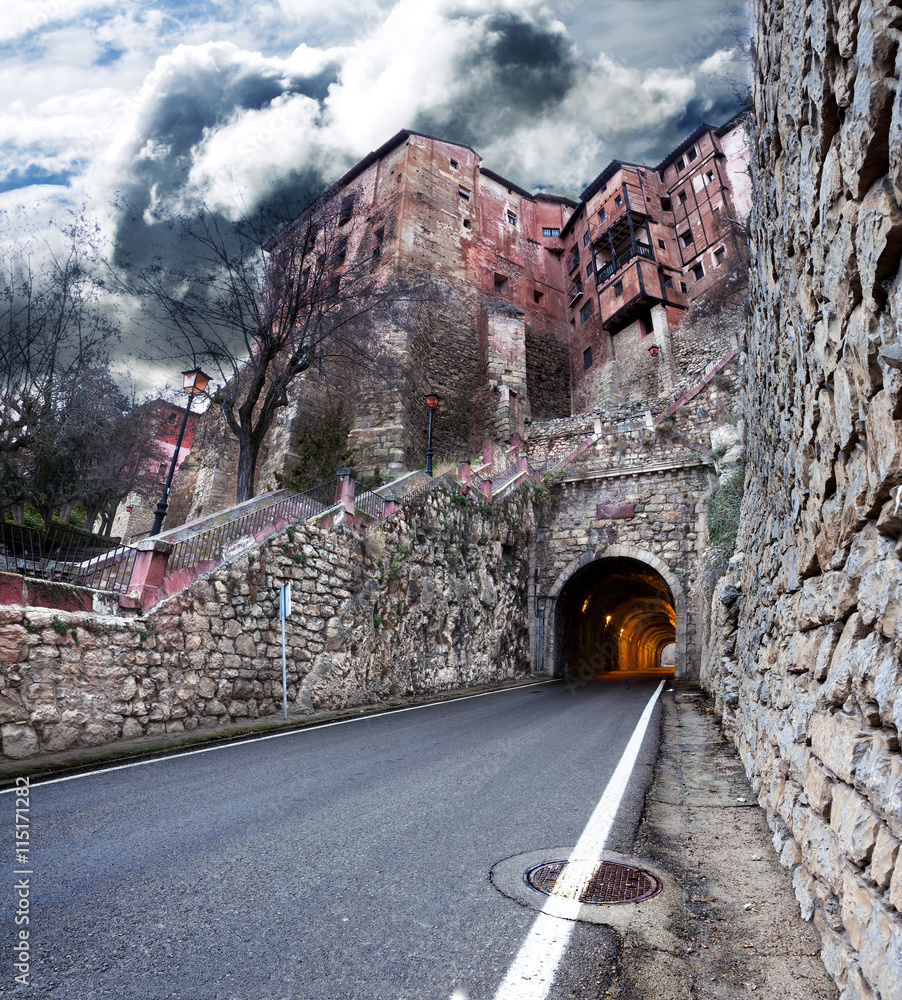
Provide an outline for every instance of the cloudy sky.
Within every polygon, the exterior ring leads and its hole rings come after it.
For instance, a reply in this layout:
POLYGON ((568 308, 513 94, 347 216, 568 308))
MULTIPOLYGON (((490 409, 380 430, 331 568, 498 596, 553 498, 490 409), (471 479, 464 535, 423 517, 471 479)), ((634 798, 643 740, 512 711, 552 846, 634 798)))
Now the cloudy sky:
POLYGON ((85 202, 116 241, 128 240, 130 222, 110 205, 118 197, 146 220, 160 220, 189 208, 199 196, 225 216, 258 204, 279 192, 301 201, 405 126, 471 144, 483 157, 485 165, 527 188, 577 194, 613 157, 654 163, 703 120, 718 125, 734 113, 746 84, 746 6, 712 0, 162 0, 4 0, 0 68, 0 210, 26 206, 32 219, 45 221, 85 202))
POLYGON ((483 155, 486 165, 528 188, 580 191, 613 157, 656 161, 702 120, 718 124, 734 111, 746 76, 741 42, 747 19, 742 5, 708 0, 290 0, 161 0, 6 0, 0 34, 3 105, 0 109, 0 205, 92 199, 104 206, 117 190, 159 212, 176 210, 198 195, 224 208, 239 197, 254 202, 276 186, 328 181, 403 126, 470 143, 483 155))

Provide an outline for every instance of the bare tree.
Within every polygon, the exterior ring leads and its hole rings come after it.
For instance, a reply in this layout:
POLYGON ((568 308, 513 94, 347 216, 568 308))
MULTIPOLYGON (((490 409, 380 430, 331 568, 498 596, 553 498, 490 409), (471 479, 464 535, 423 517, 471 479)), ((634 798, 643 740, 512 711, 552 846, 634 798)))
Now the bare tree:
POLYGON ((329 372, 389 373, 393 366, 391 354, 373 334, 374 320, 401 295, 377 279, 383 234, 371 235, 352 195, 339 193, 321 198, 289 223, 269 211, 227 222, 202 206, 194 216, 181 220, 177 241, 151 264, 122 271, 121 284, 145 303, 147 327, 172 331, 163 338, 171 359, 202 368, 218 382, 210 396, 239 444, 236 502, 252 497, 260 448, 277 415, 303 388, 301 381, 328 377, 329 372), (183 262, 174 267, 168 254, 178 251, 183 262))
POLYGON ((58 231, 61 246, 58 250, 45 240, 19 237, 21 221, 4 215, 0 227, 8 232, 0 234, 0 455, 15 453, 32 446, 46 423, 53 420, 60 407, 67 380, 105 363, 108 351, 118 338, 118 323, 102 306, 99 286, 92 278, 88 262, 91 241, 87 238, 90 225, 83 217, 76 217, 68 228, 58 231))

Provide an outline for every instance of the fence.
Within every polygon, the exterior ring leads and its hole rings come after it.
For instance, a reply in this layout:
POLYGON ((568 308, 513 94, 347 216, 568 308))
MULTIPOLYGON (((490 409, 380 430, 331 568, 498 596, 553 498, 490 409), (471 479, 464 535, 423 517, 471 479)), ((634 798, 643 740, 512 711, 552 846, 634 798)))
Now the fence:
POLYGON ((4 522, 0 524, 0 567, 6 571, 32 577, 102 590, 118 590, 127 585, 137 553, 134 549, 121 545, 118 538, 106 539, 78 532, 59 526, 41 530, 4 522))
POLYGON ((209 560, 219 561, 223 558, 229 546, 242 537, 253 536, 264 526, 281 522, 288 523, 308 519, 335 505, 336 481, 332 480, 302 493, 283 497, 245 514, 236 511, 233 519, 217 523, 175 542, 167 563, 166 574, 171 575, 178 570, 194 566, 209 560))

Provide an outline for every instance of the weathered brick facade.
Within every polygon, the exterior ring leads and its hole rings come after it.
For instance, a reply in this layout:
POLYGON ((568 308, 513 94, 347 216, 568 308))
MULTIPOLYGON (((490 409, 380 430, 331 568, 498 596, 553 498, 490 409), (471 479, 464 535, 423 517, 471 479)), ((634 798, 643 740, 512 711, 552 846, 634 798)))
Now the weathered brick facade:
MULTIPOLYGON (((348 259, 373 254, 379 282, 407 279, 429 290, 421 304, 379 326, 376 336, 391 344, 402 364, 392 392, 377 382, 353 381, 353 438, 359 472, 393 474, 424 462, 427 419, 422 394, 435 390, 444 400, 436 424, 435 451, 452 456, 479 448, 484 438, 506 441, 529 422, 589 411, 616 399, 663 396, 674 389, 673 333, 687 305, 724 272, 716 256, 727 243, 730 220, 741 217, 748 199, 739 169, 744 153, 742 126, 736 120, 719 129, 703 125, 657 168, 613 162, 576 202, 560 196, 529 193, 482 166, 480 157, 472 148, 404 129, 361 161, 328 192, 353 206, 356 224, 348 227, 348 259), (678 231, 694 233, 691 251, 680 246, 678 231), (651 344, 659 348, 655 364, 647 364, 651 344), (690 277, 701 261, 705 279, 690 277), (669 197, 674 211, 664 211, 669 197)), ((227 503, 235 450, 212 413, 198 436, 205 454, 196 473, 192 517, 227 503)), ((323 406, 313 386, 303 402, 285 409, 268 437, 259 467, 258 488, 264 488, 292 462, 292 444, 300 424, 323 406)))

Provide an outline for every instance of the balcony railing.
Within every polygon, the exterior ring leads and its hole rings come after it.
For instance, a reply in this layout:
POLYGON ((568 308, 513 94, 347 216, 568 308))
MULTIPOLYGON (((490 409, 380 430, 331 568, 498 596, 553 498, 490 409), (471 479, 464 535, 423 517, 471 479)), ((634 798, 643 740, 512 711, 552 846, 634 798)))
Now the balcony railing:
POLYGON ((579 264, 580 260, 578 250, 573 250, 567 260, 567 269, 568 273, 572 272, 579 264))
POLYGON ((596 286, 609 279, 618 270, 624 266, 636 255, 651 260, 655 260, 651 246, 640 242, 636 242, 617 254, 612 261, 605 264, 596 272, 596 286))
POLYGON ((568 305, 571 306, 582 296, 583 292, 582 284, 581 280, 576 280, 568 287, 568 305))

